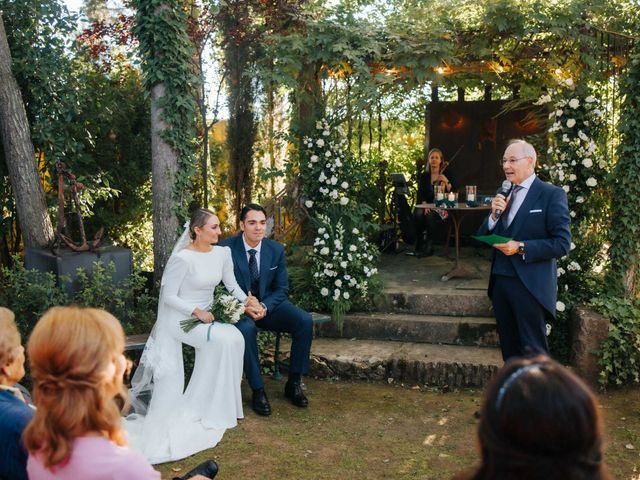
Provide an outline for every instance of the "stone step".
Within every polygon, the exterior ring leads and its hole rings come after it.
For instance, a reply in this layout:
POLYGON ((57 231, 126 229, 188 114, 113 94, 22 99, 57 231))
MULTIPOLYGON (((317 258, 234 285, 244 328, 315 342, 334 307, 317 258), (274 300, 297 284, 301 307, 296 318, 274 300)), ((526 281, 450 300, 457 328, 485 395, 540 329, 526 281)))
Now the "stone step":
POLYGON ((315 338, 312 345, 310 375, 325 378, 337 377, 344 379, 396 382, 412 385, 435 385, 445 388, 484 387, 503 363, 499 349, 404 342, 315 338))
POLYGON ((401 313, 370 312, 345 315, 342 333, 332 321, 319 326, 318 332, 322 337, 343 338, 352 338, 376 340, 389 340, 405 342, 496 347, 498 343, 495 319, 487 317, 456 317, 444 315, 420 315, 401 313))
POLYGON ((472 289, 468 290, 452 288, 441 289, 433 288, 427 288, 399 290, 385 289, 384 293, 377 298, 375 304, 377 310, 383 312, 400 312, 414 314, 449 316, 460 316, 493 317, 491 302, 487 296, 485 289, 472 289))

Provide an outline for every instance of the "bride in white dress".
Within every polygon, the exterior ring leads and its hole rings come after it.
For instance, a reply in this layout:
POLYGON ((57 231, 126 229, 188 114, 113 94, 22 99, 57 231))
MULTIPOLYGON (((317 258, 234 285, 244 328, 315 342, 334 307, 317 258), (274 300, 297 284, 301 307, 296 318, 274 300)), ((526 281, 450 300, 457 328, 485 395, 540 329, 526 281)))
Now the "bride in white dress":
POLYGON ((208 310, 213 301, 214 288, 222 281, 229 292, 244 304, 248 297, 237 284, 233 271, 231 252, 228 247, 214 246, 221 232, 218 218, 209 210, 199 209, 193 213, 191 220, 177 243, 167 264, 162 278, 157 319, 133 378, 129 398, 134 412, 123 419, 131 446, 141 451, 152 464, 177 460, 214 446, 219 442, 227 428, 235 427, 238 419, 243 418, 241 391, 240 387, 243 369, 244 339, 235 325, 213 322, 213 316, 208 310), (196 347, 195 365, 187 388, 183 393, 184 383, 182 343, 196 347), (204 322, 186 334, 180 326, 180 321, 194 316, 204 322))

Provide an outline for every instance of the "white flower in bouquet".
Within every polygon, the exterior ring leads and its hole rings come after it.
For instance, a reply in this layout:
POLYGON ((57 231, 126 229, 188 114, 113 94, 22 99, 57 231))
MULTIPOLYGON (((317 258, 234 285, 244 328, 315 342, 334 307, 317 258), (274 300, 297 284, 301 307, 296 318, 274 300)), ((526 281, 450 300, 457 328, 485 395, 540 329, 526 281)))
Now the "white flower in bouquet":
POLYGON ((580 104, 579 100, 576 98, 572 98, 569 102, 569 106, 574 109, 578 108, 578 107, 580 104))
POLYGON ((325 143, 323 139, 319 139, 316 141, 316 145, 319 147, 323 147, 325 143))
MULTIPOLYGON (((209 310, 213 315, 214 321, 209 324, 207 332, 207 341, 209 341, 211 328, 214 322, 227 323, 234 324, 238 322, 244 313, 244 305, 229 293, 223 293, 227 290, 220 286, 214 293, 214 300, 209 310)), ((184 332, 188 332, 202 323, 198 318, 192 317, 191 318, 180 321, 180 326, 184 332)))
POLYGON ((349 202, 349 198, 345 197, 341 197, 339 201, 340 205, 347 205, 349 202))
POLYGON ((582 161, 582 165, 586 168, 591 168, 593 164, 593 161, 589 158, 584 158, 582 161))
POLYGON ((576 120, 572 118, 571 118, 567 120, 566 125, 569 128, 573 128, 575 126, 576 122, 576 120))
POLYGON ((341 287, 342 285, 342 281, 340 279, 336 279, 334 283, 336 287, 341 287))
POLYGON ((330 157, 332 155, 331 152, 332 151, 327 150, 325 153, 325 157, 330 157))
POLYGON ((586 185, 590 187, 594 187, 597 185, 597 181, 594 177, 590 177, 590 178, 586 180, 586 185))
POLYGON ((331 181, 331 185, 336 185, 338 181, 337 177, 333 176, 332 176, 330 180, 331 181))
POLYGON ((310 161, 313 163, 317 162, 319 158, 318 156, 314 154, 310 157, 310 161))
POLYGON ((338 194, 337 190, 332 190, 329 194, 330 197, 335 200, 336 199, 338 198, 338 194))
POLYGON ((349 249, 352 253, 353 252, 357 251, 357 247, 354 245, 350 245, 349 249))
POLYGON ((563 110, 559 109, 558 110, 557 109, 555 113, 558 117, 562 116, 563 112, 563 110))
POLYGON ((320 254, 323 255, 328 255, 330 251, 328 247, 324 247, 320 250, 320 254))
POLYGON ((329 295, 329 290, 325 287, 323 287, 320 291, 321 295, 326 297, 327 296, 329 295))
POLYGON ((344 180, 341 184, 341 186, 343 189, 347 189, 349 186, 349 184, 345 181, 344 180))

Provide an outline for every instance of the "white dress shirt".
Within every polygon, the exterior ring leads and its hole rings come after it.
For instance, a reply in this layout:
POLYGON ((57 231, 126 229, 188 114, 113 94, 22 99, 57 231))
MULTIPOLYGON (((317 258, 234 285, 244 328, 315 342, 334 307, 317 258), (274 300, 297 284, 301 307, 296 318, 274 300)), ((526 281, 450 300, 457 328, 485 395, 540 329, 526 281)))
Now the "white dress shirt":
MULTIPOLYGON (((513 200, 513 204, 509 207, 507 221, 507 225, 510 225, 518 211, 524 200, 532 184, 536 177, 535 173, 531 175, 520 184, 521 189, 513 200)), ((488 227, 490 231, 494 229, 498 221, 500 221, 500 217, 495 221, 490 213, 488 221, 488 227)))

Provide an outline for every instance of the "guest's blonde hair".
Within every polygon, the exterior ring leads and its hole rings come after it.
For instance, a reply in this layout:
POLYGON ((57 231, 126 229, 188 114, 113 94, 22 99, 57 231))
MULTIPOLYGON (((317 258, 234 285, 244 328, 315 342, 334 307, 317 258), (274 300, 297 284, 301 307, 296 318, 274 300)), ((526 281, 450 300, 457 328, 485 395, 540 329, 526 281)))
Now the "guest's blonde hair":
POLYGON ((118 320, 108 312, 98 309, 71 306, 67 307, 55 307, 48 310, 35 326, 28 343, 28 355, 32 372, 34 401, 38 408, 32 421, 25 430, 24 443, 30 453, 37 453, 44 465, 49 467, 66 462, 71 455, 73 440, 90 432, 98 432, 119 446, 126 444, 119 411, 114 398, 119 394, 124 394, 121 376, 117 374, 110 378, 105 375, 113 362, 116 366, 124 348, 124 332, 118 320))
MULTIPOLYGON (((7 365, 14 361, 21 343, 21 339, 19 331, 15 322, 15 316, 13 312, 7 308, 3 307, 0 307, 0 367, 7 365)), ((3 375, 0 371, 0 377, 3 375)))

